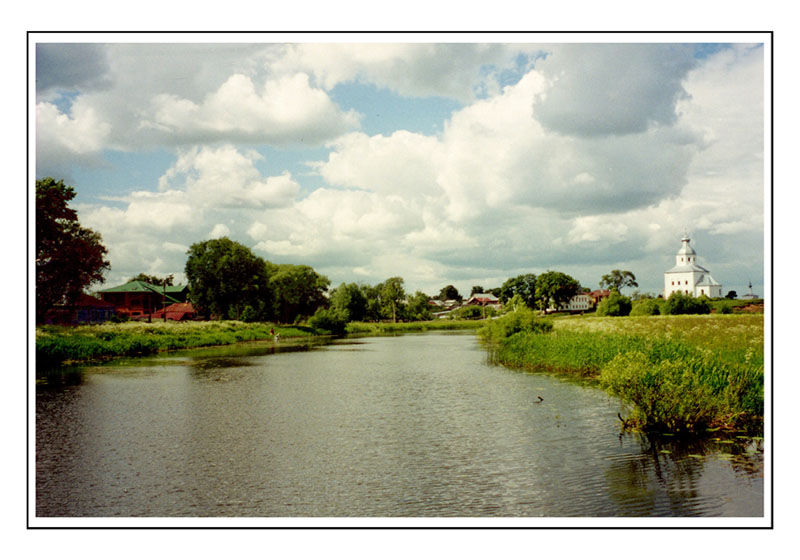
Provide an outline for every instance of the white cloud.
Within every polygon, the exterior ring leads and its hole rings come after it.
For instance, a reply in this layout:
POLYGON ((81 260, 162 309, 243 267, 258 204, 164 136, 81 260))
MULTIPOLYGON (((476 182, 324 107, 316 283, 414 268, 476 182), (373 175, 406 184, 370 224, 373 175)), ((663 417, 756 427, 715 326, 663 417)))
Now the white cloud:
POLYGON ((94 165, 99 161, 98 155, 107 141, 111 131, 110 124, 102 120, 94 109, 79 99, 72 105, 71 115, 60 111, 57 106, 49 102, 39 102, 36 107, 36 159, 41 171, 40 175, 58 175, 58 170, 74 163, 83 163, 87 165, 94 165))
POLYGON ((241 152, 231 145, 225 145, 217 148, 205 147, 195 147, 181 152, 175 164, 169 168, 159 181, 159 190, 181 188, 194 200, 207 208, 275 208, 288 206, 294 201, 301 187, 287 171, 279 176, 263 178, 254 163, 263 157, 254 151, 241 152))
POLYGON ((306 73, 296 74, 268 80, 258 89, 250 77, 240 74, 231 75, 216 91, 211 93, 199 104, 173 94, 160 94, 153 99, 152 121, 144 121, 143 125, 153 127, 177 139, 191 142, 239 139, 243 141, 256 141, 274 144, 301 143, 315 144, 358 126, 359 116, 353 111, 344 112, 320 89, 311 87, 306 73))
POLYGON ((409 43, 339 44, 307 43, 287 46, 272 65, 275 70, 287 72, 298 67, 314 76, 318 84, 329 90, 340 83, 358 80, 391 90, 402 95, 419 97, 432 96, 450 97, 466 102, 474 100, 477 94, 498 90, 496 72, 516 67, 518 54, 523 53, 533 54, 539 50, 537 46, 520 44, 409 43))

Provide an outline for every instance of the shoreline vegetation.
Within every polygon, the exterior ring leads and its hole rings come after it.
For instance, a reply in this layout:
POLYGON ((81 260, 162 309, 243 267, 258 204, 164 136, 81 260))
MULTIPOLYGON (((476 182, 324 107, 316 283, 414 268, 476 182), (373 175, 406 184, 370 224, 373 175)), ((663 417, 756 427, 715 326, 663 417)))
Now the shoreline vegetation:
POLYGON ((479 331, 495 363, 532 372, 551 372, 596 385, 611 395, 621 399, 628 409, 626 418, 619 416, 624 429, 678 433, 690 433, 721 430, 740 430, 759 435, 763 433, 764 351, 763 314, 730 314, 629 317, 572 316, 555 319, 540 319, 527 309, 501 318, 479 331))
MULTIPOLYGON (((620 417, 623 429, 677 433, 697 433, 720 430, 740 430, 761 436, 763 430, 764 354, 764 317, 763 313, 610 317, 572 315, 543 318, 526 307, 492 320, 443 320, 404 322, 348 322, 346 335, 376 335, 421 332, 432 330, 475 330, 494 363, 531 372, 546 372, 596 386, 621 399, 626 408, 626 418, 620 417)), ((208 321, 200 322, 127 322, 75 327, 43 326, 36 329, 36 355, 38 368, 52 368, 75 363, 95 362, 117 357, 151 355, 160 352, 234 344, 239 342, 272 341, 275 334, 287 342, 330 337, 330 332, 308 326, 232 321, 208 321)))
MULTIPOLYGON (((281 325, 273 323, 255 323, 227 320, 221 321, 163 322, 159 321, 147 322, 136 321, 78 326, 39 326, 36 330, 36 358, 38 367, 54 367, 76 363, 104 361, 111 358, 143 356, 169 351, 227 345, 243 342, 270 341, 277 335, 280 340, 296 340, 304 338, 318 338, 332 336, 329 331, 302 325, 281 325)), ((465 320, 434 320, 402 323, 382 323, 356 322, 348 323, 346 334, 382 334, 412 332, 422 332, 430 330, 458 330, 477 329, 483 325, 483 321, 465 320)))

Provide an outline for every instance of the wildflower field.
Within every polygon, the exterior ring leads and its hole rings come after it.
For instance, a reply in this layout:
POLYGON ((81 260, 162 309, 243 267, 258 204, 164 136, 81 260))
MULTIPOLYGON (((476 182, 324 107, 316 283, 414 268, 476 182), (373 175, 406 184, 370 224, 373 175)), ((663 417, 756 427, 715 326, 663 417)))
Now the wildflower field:
POLYGON ((599 386, 629 405, 630 411, 624 422, 629 427, 675 431, 692 431, 711 428, 741 428, 757 432, 763 430, 764 344, 764 315, 697 315, 637 317, 565 317, 551 320, 552 329, 536 332, 524 329, 506 336, 493 336, 484 329, 483 335, 489 341, 492 357, 498 363, 528 370, 566 373, 599 386))

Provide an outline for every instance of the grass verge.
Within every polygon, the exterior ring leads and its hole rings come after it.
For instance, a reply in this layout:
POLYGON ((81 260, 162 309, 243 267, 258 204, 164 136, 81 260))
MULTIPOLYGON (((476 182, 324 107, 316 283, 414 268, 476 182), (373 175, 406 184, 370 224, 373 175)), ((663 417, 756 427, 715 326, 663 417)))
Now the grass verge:
POLYGON ((628 418, 623 420, 626 427, 647 430, 666 430, 672 432, 692 432, 707 428, 745 429, 759 433, 763 431, 764 343, 763 334, 763 315, 707 315, 701 316, 611 317, 580 317, 555 319, 552 332, 533 332, 524 329, 506 336, 494 336, 482 330, 483 337, 489 341, 492 359, 498 363, 528 370, 566 373, 594 382, 611 394, 620 397, 631 409, 628 418))

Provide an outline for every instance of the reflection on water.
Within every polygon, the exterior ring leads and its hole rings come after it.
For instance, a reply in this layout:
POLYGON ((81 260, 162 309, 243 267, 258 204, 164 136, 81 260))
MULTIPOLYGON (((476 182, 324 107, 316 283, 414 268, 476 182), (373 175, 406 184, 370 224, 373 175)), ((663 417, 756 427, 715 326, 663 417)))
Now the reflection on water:
POLYGON ((366 516, 763 516, 763 450, 762 441, 727 435, 689 442, 666 436, 657 440, 618 433, 618 403, 595 388, 576 385, 545 375, 527 375, 491 365, 473 335, 430 333, 397 337, 352 339, 302 350, 254 344, 174 354, 64 372, 67 383, 45 383, 37 393, 36 460, 36 511, 39 516, 253 516, 257 517, 366 516))

